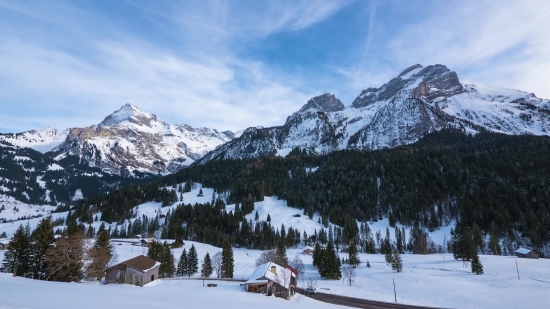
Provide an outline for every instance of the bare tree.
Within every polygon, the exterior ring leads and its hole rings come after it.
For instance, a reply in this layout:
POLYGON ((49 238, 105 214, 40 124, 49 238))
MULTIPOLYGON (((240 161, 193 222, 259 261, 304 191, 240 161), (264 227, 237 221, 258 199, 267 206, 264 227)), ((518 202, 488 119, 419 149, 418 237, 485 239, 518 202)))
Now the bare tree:
POLYGON ((211 260, 212 266, 213 271, 216 273, 217 278, 220 278, 221 274, 222 258, 222 254, 221 252, 217 252, 212 258, 211 260))
POLYGON ((346 265, 342 267, 342 282, 350 286, 355 282, 355 268, 349 265, 346 265))
POLYGON ((303 262, 300 258, 298 254, 296 254, 294 258, 289 262, 289 265, 295 269, 296 269, 297 273, 297 279, 302 279, 302 286, 306 285, 305 284, 305 275, 304 277, 305 271, 305 267, 303 262))
POLYGON ((263 251, 261 255, 256 261, 256 266, 257 266, 270 262, 275 262, 278 258, 278 256, 275 248, 271 250, 263 251))
POLYGON ((276 280, 277 284, 283 287, 284 293, 284 298, 288 300, 290 297, 290 287, 292 272, 289 270, 285 268, 280 268, 277 272, 276 276, 276 280))
POLYGON ((67 238, 63 237, 58 239, 53 246, 46 251, 45 261, 50 278, 56 281, 80 281, 83 277, 83 266, 85 251, 86 249, 84 236, 80 234, 73 234, 67 238))
POLYGON ((317 280, 312 279, 310 276, 307 280, 306 287, 306 289, 315 289, 318 285, 317 280))

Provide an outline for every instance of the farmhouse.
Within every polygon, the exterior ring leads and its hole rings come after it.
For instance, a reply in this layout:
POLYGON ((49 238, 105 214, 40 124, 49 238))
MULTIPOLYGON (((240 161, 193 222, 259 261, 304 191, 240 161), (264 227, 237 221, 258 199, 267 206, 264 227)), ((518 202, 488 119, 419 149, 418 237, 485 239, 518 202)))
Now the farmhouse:
POLYGON ((520 248, 515 251, 517 257, 526 258, 538 259, 539 257, 539 255, 535 252, 531 250, 523 248, 520 248))
POLYGON ((245 283, 245 289, 247 292, 260 293, 265 294, 269 296, 274 295, 280 297, 286 298, 293 293, 293 289, 296 285, 296 275, 290 270, 272 262, 268 262, 261 265, 257 266, 253 273, 245 283))
POLYGON ((158 278, 158 274, 160 263, 143 255, 141 255, 118 264, 106 269, 105 283, 123 283, 141 286, 158 278))

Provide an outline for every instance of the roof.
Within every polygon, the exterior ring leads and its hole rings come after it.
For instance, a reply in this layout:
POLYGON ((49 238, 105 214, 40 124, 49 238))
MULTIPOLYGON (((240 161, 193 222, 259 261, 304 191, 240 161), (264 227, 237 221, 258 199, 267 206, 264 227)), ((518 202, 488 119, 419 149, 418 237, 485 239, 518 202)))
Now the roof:
MULTIPOLYGON (((268 262, 257 266, 253 273, 250 276, 246 283, 260 283, 260 280, 264 280, 266 279, 278 283, 277 276, 271 271, 271 267, 276 267, 276 271, 278 274, 285 273, 289 274, 289 279, 296 276, 292 271, 277 264, 272 262, 268 262)), ((291 279, 286 282, 285 288, 289 288, 291 279)))
POLYGON ((296 276, 298 275, 298 271, 296 269, 289 265, 287 265, 286 268, 288 269, 296 276))
POLYGON ((0 244, 5 244, 5 245, 9 244, 10 240, 11 239, 5 238, 1 239, 0 240, 0 244))
POLYGON ((520 248, 515 251, 517 253, 523 254, 527 254, 533 250, 526 249, 524 248, 520 248))
POLYGON ((141 255, 120 263, 112 267, 114 267, 120 265, 126 265, 135 269, 145 272, 161 264, 153 259, 149 258, 144 255, 141 255))

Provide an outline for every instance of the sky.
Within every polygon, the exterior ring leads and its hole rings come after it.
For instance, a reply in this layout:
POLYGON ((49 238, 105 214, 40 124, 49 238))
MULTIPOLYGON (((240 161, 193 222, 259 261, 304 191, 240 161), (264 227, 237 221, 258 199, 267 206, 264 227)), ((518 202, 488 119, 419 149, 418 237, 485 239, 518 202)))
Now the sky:
POLYGON ((333 93, 348 107, 364 88, 379 87, 411 65, 443 64, 456 72, 462 82, 517 89, 534 93, 539 97, 550 99, 550 0, 491 1, 469 0, 371 0, 347 1, 306 0, 158 1, 118 0, 114 1, 0 0, 0 133, 18 132, 49 127, 60 129, 96 125, 127 102, 153 114, 169 123, 236 131, 255 125, 271 126, 284 124, 286 117, 296 111, 312 97, 328 92, 333 93))

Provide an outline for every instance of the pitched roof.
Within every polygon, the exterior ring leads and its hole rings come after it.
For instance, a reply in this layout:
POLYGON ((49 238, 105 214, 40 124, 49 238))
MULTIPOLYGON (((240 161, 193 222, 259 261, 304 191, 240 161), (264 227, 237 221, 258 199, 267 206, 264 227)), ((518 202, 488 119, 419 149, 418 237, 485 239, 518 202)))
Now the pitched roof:
POLYGON ((153 259, 149 258, 144 255, 141 255, 120 263, 119 264, 124 264, 138 270, 144 271, 145 272, 158 265, 160 265, 161 264, 153 259))
MULTIPOLYGON (((278 282, 276 273, 275 275, 271 270, 271 266, 276 268, 276 272, 280 274, 284 273, 288 274, 288 278, 296 277, 292 271, 277 264, 272 262, 268 262, 260 265, 256 267, 256 268, 246 283, 258 283, 261 279, 259 278, 264 278, 274 282, 278 282)), ((288 289, 290 285, 290 280, 287 281, 285 287, 288 289)))
POLYGON ((523 254, 527 254, 533 250, 526 249, 524 248, 520 248, 515 251, 517 253, 523 254))

